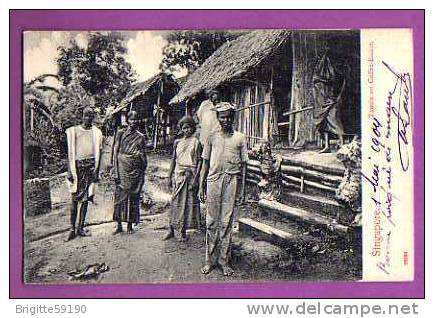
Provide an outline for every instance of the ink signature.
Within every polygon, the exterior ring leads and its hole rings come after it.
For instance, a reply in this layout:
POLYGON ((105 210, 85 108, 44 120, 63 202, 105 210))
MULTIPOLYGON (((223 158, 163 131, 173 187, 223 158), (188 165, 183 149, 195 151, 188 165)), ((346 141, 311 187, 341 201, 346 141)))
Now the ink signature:
POLYGON ((411 115, 410 115, 412 104, 412 83, 409 73, 398 73, 394 71, 392 67, 387 64, 386 62, 382 61, 386 68, 397 78, 393 89, 388 94, 387 105, 389 109, 391 107, 393 113, 397 119, 397 127, 398 147, 401 165, 403 171, 407 171, 410 165, 408 147, 410 141, 407 134, 411 126, 411 115), (392 106, 392 102, 397 92, 399 93, 398 97, 397 106, 392 106))

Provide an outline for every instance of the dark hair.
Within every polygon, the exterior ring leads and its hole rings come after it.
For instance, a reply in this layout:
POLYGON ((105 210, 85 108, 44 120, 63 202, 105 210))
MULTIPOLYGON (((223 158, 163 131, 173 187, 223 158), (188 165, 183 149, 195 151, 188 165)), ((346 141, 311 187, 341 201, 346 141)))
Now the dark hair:
POLYGON ((179 128, 181 129, 184 124, 190 125, 194 130, 195 132, 196 128, 196 124, 194 120, 191 116, 183 116, 178 123, 179 128))
POLYGON ((220 91, 216 89, 214 89, 207 91, 206 95, 208 96, 209 99, 212 95, 217 94, 220 98, 221 94, 220 91))
POLYGON ((127 115, 127 119, 128 119, 133 116, 135 116, 137 119, 138 115, 137 111, 133 110, 130 110, 127 115))
POLYGON ((95 117, 96 115, 96 114, 95 110, 91 107, 85 107, 83 110, 82 115, 86 114, 87 113, 88 113, 95 117))

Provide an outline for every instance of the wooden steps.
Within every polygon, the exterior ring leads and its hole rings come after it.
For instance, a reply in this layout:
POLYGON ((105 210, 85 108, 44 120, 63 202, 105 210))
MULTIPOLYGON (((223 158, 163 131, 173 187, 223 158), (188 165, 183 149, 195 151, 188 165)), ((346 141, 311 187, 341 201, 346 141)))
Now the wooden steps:
POLYGON ((282 230, 276 227, 260 222, 254 220, 249 218, 241 218, 238 220, 239 224, 239 230, 241 233, 248 234, 252 236, 258 236, 262 239, 269 242, 274 243, 281 246, 285 246, 296 240, 298 236, 297 234, 282 230))
MULTIPOLYGON (((259 210, 253 215, 248 214, 238 220, 240 237, 242 238, 253 237, 254 240, 265 241, 281 247, 287 247, 306 240, 316 240, 321 239, 321 233, 317 236, 318 232, 326 231, 333 233, 333 237, 347 237, 351 232, 351 227, 346 225, 351 223, 352 213, 335 200, 335 192, 341 182, 344 171, 343 167, 304 161, 283 156, 281 169, 282 189, 280 202, 261 199, 258 203, 259 210)), ((260 162, 256 160, 249 160, 247 166, 247 180, 254 186, 260 181, 262 175, 260 162)))
POLYGON ((282 197, 282 203, 290 206, 303 209, 323 215, 330 216, 328 217, 336 218, 340 215, 348 213, 345 207, 340 204, 335 200, 329 197, 304 193, 294 191, 292 192, 286 192, 282 197))
POLYGON ((263 199, 259 201, 259 205, 261 208, 266 209, 270 213, 275 213, 281 216, 298 221, 304 223, 316 225, 327 228, 331 230, 339 232, 343 234, 347 233, 349 229, 347 226, 340 224, 336 223, 333 218, 328 217, 320 214, 303 209, 289 206, 279 202, 266 200, 263 199))

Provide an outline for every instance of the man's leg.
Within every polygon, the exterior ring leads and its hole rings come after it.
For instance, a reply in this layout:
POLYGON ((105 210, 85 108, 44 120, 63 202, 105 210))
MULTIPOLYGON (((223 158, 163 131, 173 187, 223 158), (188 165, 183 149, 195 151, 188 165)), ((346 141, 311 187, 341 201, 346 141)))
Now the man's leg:
POLYGON ((80 217, 78 233, 76 233, 80 236, 87 236, 84 230, 85 219, 86 217, 88 205, 88 201, 84 201, 81 203, 80 212, 80 217))
POLYGON ((113 235, 115 235, 123 232, 122 223, 121 221, 117 221, 117 226, 115 232, 113 232, 113 235))
POLYGON ((218 256, 218 251, 217 246, 219 242, 219 219, 221 212, 221 205, 222 199, 221 195, 222 191, 222 183, 223 177, 220 177, 216 180, 207 182, 207 199, 206 206, 207 204, 206 227, 206 252, 205 265, 202 270, 203 274, 207 274, 215 267, 218 256))
POLYGON ((121 196, 120 191, 121 193, 121 188, 117 184, 115 190, 113 209, 114 207, 113 220, 117 222, 117 226, 115 232, 114 230, 113 235, 116 235, 123 232, 122 223, 122 204, 120 201, 121 196))
POLYGON ((219 245, 219 254, 218 263, 222 268, 224 276, 229 276, 233 274, 233 271, 229 264, 231 252, 231 246, 232 230, 236 198, 237 190, 237 183, 238 183, 236 175, 225 175, 222 190, 222 204, 220 220, 219 233, 220 240, 219 245))
POLYGON ((132 234, 133 232, 132 222, 128 222, 127 227, 127 232, 128 234, 132 234))
POLYGON ((171 204, 170 219, 170 228, 174 230, 174 235, 178 240, 182 240, 185 235, 186 227, 185 221, 186 216, 188 193, 188 184, 185 176, 183 180, 179 180, 177 178, 173 196, 171 204))
POLYGON ((325 153, 330 152, 330 148, 329 133, 327 132, 325 132, 323 133, 324 137, 324 141, 325 145, 324 148, 318 153, 325 153))
POLYGON ((68 239, 69 240, 71 240, 75 238, 76 237, 75 226, 77 218, 78 206, 78 202, 74 199, 73 198, 71 203, 70 210, 70 222, 71 226, 70 233, 68 239))

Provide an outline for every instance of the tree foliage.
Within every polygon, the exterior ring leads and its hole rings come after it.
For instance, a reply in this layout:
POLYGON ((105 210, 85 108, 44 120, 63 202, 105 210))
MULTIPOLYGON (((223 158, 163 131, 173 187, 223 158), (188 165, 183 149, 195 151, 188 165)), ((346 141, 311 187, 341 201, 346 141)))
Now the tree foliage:
POLYGON ((52 117, 51 106, 56 98, 59 91, 57 88, 46 84, 45 80, 50 77, 57 78, 57 76, 53 74, 43 74, 28 82, 23 84, 24 130, 25 135, 24 140, 25 144, 34 144, 42 146, 50 146, 56 143, 55 134, 58 128, 52 117))
POLYGON ((95 108, 95 102, 93 97, 87 93, 85 89, 81 86, 74 82, 70 82, 67 86, 60 89, 57 99, 53 108, 53 118, 57 126, 63 131, 67 128, 76 125, 80 124, 82 116, 82 112, 84 108, 88 107, 95 108))
MULTIPOLYGON (((124 98, 131 87, 135 74, 130 63, 126 62, 125 55, 127 51, 125 46, 124 39, 121 34, 114 32, 107 33, 95 32, 90 32, 88 38, 88 42, 86 47, 79 46, 75 40, 71 40, 68 46, 62 46, 58 48, 59 56, 57 60, 58 66, 58 75, 64 86, 68 88, 69 93, 74 93, 85 92, 86 95, 81 97, 89 96, 93 97, 96 110, 103 115, 107 107, 116 106, 124 98), (77 88, 79 85, 83 90, 77 88)), ((62 113, 75 114, 75 110, 62 110, 62 113)), ((65 107, 70 107, 61 101, 59 102, 65 107)), ((65 90, 63 94, 67 94, 65 90)))
POLYGON ((163 59, 160 65, 160 69, 163 71, 176 72, 186 68, 189 73, 196 69, 223 44, 226 42, 234 39, 244 32, 216 31, 203 31, 189 30, 187 31, 175 31, 169 34, 167 38, 168 43, 163 49, 163 59))

